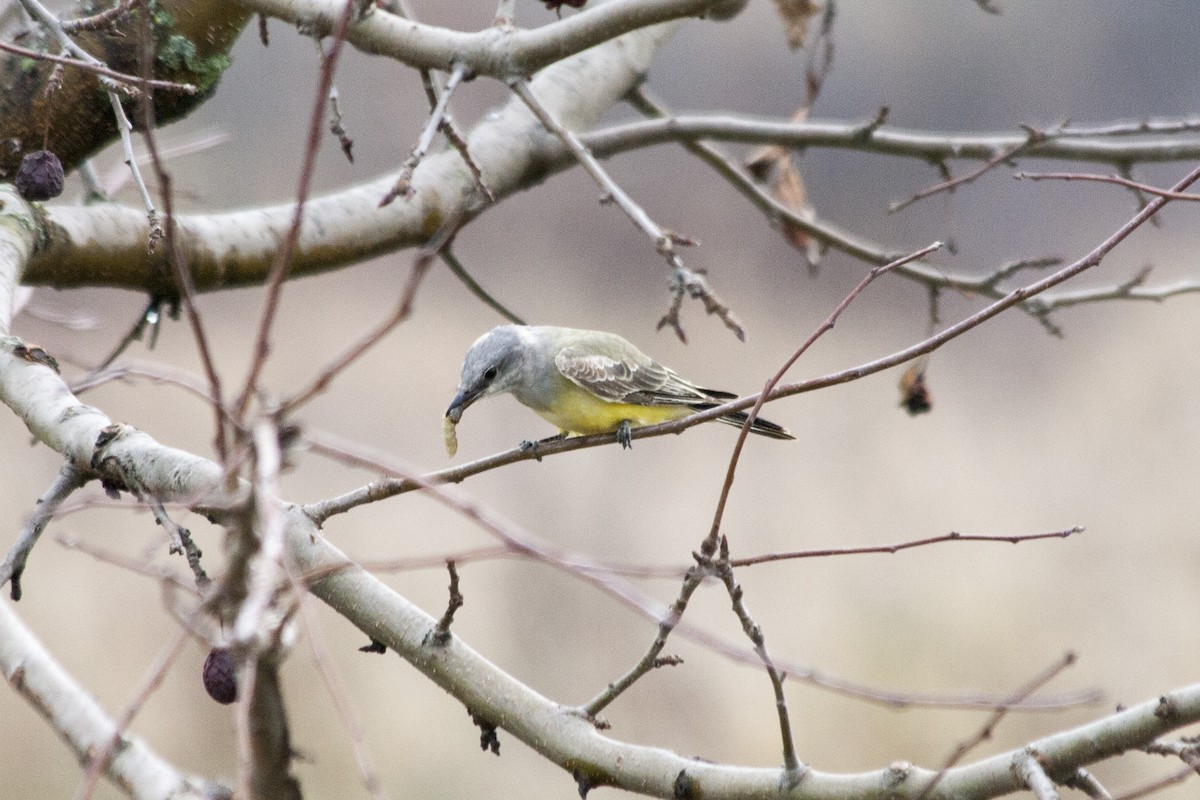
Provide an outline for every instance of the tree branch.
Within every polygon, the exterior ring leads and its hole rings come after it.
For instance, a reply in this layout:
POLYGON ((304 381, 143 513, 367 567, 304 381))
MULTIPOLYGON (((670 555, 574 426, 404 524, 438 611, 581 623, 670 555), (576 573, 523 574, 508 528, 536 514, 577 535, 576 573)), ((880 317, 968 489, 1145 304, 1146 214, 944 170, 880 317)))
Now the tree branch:
POLYGON ((81 762, 85 762, 115 736, 120 736, 120 743, 105 768, 105 775, 136 800, 160 800, 166 796, 186 800, 208 800, 222 795, 224 790, 205 781, 187 776, 164 760, 138 738, 121 734, 118 725, 103 710, 88 691, 77 683, 51 656, 6 603, 0 603, 0 669, 14 690, 41 714, 81 762))

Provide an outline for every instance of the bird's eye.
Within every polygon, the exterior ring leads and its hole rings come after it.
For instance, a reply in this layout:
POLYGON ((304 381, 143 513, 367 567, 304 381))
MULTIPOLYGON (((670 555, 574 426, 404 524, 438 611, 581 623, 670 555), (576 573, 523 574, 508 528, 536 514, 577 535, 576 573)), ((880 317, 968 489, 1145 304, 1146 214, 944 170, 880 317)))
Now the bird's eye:
POLYGON ((496 367, 492 366, 487 369, 484 373, 484 378, 488 381, 492 381, 497 377, 498 371, 496 367))

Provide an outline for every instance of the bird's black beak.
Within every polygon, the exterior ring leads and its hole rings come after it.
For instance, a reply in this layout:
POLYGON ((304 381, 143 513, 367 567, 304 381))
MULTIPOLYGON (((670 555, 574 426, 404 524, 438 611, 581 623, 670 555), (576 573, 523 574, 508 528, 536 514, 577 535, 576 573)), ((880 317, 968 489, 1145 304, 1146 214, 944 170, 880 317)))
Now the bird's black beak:
POLYGON ((458 424, 464 411, 482 395, 482 389, 474 388, 463 388, 458 391, 447 410, 445 415, 453 424, 458 424))

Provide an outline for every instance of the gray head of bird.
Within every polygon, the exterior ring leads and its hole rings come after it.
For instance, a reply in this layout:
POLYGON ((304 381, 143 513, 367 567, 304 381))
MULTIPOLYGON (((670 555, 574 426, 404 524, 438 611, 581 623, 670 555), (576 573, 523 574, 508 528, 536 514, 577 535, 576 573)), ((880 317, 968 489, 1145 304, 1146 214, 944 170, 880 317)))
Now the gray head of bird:
POLYGON ((524 352, 520 326, 507 325, 495 328, 482 336, 472 345, 464 358, 457 392, 446 412, 446 417, 457 425, 465 409, 480 398, 510 391, 517 385, 520 378, 524 352))

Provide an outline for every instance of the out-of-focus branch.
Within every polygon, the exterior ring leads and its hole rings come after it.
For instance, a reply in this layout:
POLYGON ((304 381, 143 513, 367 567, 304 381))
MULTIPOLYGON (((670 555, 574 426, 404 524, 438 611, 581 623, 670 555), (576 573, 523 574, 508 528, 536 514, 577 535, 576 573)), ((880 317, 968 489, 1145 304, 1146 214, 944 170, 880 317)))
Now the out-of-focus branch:
MULTIPOLYGON (((14 691, 26 699, 48 722, 83 764, 120 732, 117 724, 98 704, 90 692, 76 682, 54 659, 6 603, 0 603, 0 669, 14 691)), ((119 744, 105 768, 105 775, 137 800, 148 800, 169 797, 185 800, 208 800, 222 795, 223 790, 196 778, 189 777, 155 753, 139 738, 121 734, 119 744)))
POLYGON ((1093 128, 1065 127, 1031 145, 1028 133, 997 132, 973 133, 914 130, 860 121, 811 121, 800 123, 748 118, 743 116, 682 114, 615 125, 580 137, 598 157, 610 157, 619 153, 663 143, 707 140, 755 144, 774 144, 795 149, 832 148, 877 154, 908 157, 930 162, 953 160, 987 161, 1018 148, 1021 159, 1046 159, 1119 164, 1184 161, 1200 159, 1200 119, 1098 126, 1093 128))

